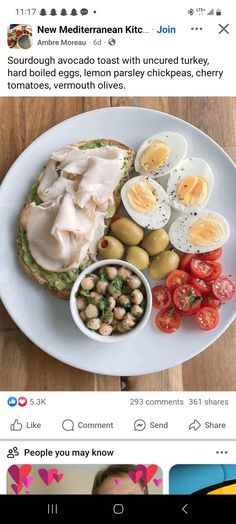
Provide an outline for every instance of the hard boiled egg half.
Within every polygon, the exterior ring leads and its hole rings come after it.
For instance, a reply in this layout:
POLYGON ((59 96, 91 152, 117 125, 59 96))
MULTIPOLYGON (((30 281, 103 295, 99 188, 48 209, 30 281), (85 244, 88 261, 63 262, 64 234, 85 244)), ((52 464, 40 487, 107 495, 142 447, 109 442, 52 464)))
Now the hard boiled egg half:
POLYGON ((135 170, 142 175, 149 175, 157 177, 170 173, 183 159, 186 155, 188 146, 187 142, 184 136, 174 132, 163 132, 152 136, 144 141, 138 149, 135 160, 135 170))
POLYGON ((125 208, 128 213, 133 219, 137 223, 143 227, 150 229, 156 229, 164 227, 170 219, 171 212, 171 208, 167 194, 160 184, 159 184, 152 178, 145 176, 137 176, 127 181, 124 185, 121 191, 121 197, 125 208))
POLYGON ((180 216, 171 225, 169 231, 169 236, 171 244, 180 251, 187 253, 199 253, 211 251, 224 245, 227 241, 230 235, 230 228, 228 222, 221 214, 208 210, 201 210, 201 211, 180 216))
POLYGON ((181 162, 178 167, 173 170, 168 180, 167 191, 172 207, 181 212, 189 212, 198 210, 206 205, 210 197, 214 184, 214 175, 208 163, 200 158, 187 158, 181 162))

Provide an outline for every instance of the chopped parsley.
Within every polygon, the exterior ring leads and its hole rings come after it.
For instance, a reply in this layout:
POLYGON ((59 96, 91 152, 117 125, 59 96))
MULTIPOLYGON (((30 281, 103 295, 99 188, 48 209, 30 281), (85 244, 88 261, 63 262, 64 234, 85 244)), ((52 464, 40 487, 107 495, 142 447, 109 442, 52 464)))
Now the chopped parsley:
POLYGON ((189 304, 192 305, 193 305, 198 301, 202 299, 202 297, 200 296, 191 296, 189 300, 189 304))
POLYGON ((109 304, 109 298, 110 298, 108 294, 107 294, 99 301, 98 306, 100 310, 102 315, 104 315, 105 311, 109 304))
POLYGON ((103 271, 105 272, 101 272, 100 276, 100 280, 104 282, 108 282, 109 281, 107 272, 103 271))
POLYGON ((172 308, 168 308, 168 316, 171 316, 169 317, 173 316, 173 315, 175 311, 175 307, 170 307, 172 308))
POLYGON ((114 280, 113 279, 112 284, 117 292, 120 292, 122 290, 123 284, 124 282, 122 277, 118 275, 119 276, 116 276, 114 280))
POLYGON ((100 317, 101 321, 103 321, 107 322, 111 320, 113 315, 112 316, 112 312, 107 311, 107 312, 102 313, 100 317))
POLYGON ((91 296, 89 291, 85 290, 80 290, 82 291, 79 291, 78 295, 85 297, 87 299, 88 303, 97 305, 97 301, 95 297, 91 296))

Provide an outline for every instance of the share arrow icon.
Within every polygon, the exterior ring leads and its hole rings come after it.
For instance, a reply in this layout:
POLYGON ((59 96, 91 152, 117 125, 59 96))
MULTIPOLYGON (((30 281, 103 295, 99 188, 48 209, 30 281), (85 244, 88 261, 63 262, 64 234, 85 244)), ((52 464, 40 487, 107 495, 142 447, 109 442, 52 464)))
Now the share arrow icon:
POLYGON ((194 431, 196 431, 201 427, 201 423, 196 419, 194 421, 190 423, 189 428, 189 430, 194 429, 194 431))

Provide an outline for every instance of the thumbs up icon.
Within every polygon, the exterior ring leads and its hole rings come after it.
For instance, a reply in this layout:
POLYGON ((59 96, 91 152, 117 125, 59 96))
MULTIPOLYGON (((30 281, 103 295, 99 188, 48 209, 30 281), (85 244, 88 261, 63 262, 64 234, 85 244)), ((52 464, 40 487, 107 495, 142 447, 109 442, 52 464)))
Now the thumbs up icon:
POLYGON ((13 431, 21 431, 23 426, 22 423, 19 422, 18 419, 15 419, 13 424, 10 425, 10 430, 13 431))

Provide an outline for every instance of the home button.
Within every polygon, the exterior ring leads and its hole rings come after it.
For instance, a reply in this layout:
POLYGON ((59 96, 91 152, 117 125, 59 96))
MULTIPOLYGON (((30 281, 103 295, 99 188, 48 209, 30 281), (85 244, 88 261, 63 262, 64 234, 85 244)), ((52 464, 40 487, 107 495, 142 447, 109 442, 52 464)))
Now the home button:
POLYGON ((113 507, 113 513, 119 515, 119 514, 123 514, 124 512, 124 508, 123 504, 115 504, 113 507))

